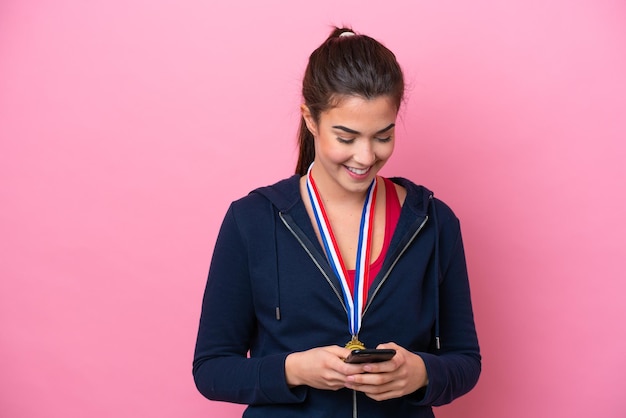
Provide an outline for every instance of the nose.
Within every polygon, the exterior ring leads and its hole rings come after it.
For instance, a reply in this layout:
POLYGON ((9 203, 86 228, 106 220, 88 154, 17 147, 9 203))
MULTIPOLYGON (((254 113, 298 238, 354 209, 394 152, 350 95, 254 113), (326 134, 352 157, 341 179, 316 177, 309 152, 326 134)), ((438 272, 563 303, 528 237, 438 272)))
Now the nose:
POLYGON ((373 165, 376 160, 376 155, 373 147, 371 141, 363 140, 358 143, 353 157, 354 161, 364 166, 369 166, 373 165))

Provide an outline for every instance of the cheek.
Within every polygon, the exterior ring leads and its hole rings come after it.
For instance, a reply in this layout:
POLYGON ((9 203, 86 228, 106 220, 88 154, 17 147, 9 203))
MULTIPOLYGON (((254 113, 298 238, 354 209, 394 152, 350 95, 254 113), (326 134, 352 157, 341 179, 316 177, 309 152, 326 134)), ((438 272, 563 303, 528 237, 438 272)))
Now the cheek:
POLYGON ((317 143, 316 151, 322 155, 327 159, 334 161, 341 161, 348 157, 347 149, 337 142, 333 137, 332 139, 320 137, 317 143))
POLYGON ((377 155, 380 160, 386 160, 390 158, 393 153, 394 147, 394 141, 391 142, 386 144, 380 144, 380 146, 377 151, 377 155))
POLYGON ((330 150, 325 154, 327 161, 328 161, 334 164, 342 164, 346 162, 346 161, 350 159, 350 156, 345 153, 340 151, 341 150, 334 149, 330 150))

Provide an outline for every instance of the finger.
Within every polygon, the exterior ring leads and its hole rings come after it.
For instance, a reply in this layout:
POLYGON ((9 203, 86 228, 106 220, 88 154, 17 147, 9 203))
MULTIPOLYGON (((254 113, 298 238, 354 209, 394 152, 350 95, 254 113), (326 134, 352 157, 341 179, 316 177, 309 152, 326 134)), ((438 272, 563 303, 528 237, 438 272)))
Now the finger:
POLYGON ((386 342, 388 343, 383 343, 378 345, 376 348, 381 349, 395 349, 396 351, 400 349, 402 349, 403 348, 394 342, 386 342))
POLYGON ((326 347, 327 351, 333 354, 342 359, 344 359, 350 354, 350 350, 344 347, 336 346, 337 345, 333 346, 330 346, 326 347))
POLYGON ((387 373, 383 373, 381 374, 365 374, 354 377, 348 380, 353 389, 370 394, 382 394, 387 392, 400 393, 403 390, 406 383, 403 379, 397 379, 395 375, 387 373))
POLYGON ((388 392, 378 393, 365 393, 365 395, 372 399, 377 401, 381 401, 400 397, 402 394, 396 391, 386 391, 388 392))
MULTIPOLYGON (((396 354, 387 362, 380 362, 383 363, 387 363, 388 366, 392 364, 392 363, 396 365, 396 368, 401 366, 405 360, 405 356, 407 352, 404 348, 393 342, 388 343, 380 344, 375 348, 380 349, 392 349, 396 351, 396 354)), ((390 370, 385 369, 386 371, 390 370)))
POLYGON ((384 385, 378 385, 358 384, 347 385, 345 386, 351 389, 361 392, 374 399, 383 398, 387 398, 392 395, 396 397, 401 396, 399 389, 393 383, 389 383, 384 385))
POLYGON ((399 368, 399 364, 393 360, 383 361, 385 362, 367 363, 363 364, 363 372, 368 373, 372 373, 376 374, 383 373, 389 373, 393 372, 399 368))
POLYGON ((363 373, 361 374, 356 374, 347 376, 346 381, 354 385, 363 387, 368 386, 382 386, 394 381, 392 374, 388 373, 363 373))
POLYGON ((355 364, 347 363, 342 361, 338 367, 338 371, 343 374, 344 380, 351 376, 359 376, 366 372, 365 369, 366 364, 355 364))

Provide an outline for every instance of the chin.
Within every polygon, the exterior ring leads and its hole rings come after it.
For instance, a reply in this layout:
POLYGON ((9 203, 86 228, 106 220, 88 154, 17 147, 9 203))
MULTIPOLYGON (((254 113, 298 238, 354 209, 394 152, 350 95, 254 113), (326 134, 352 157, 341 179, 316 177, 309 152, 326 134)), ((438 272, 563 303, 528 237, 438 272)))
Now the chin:
POLYGON ((356 181, 350 178, 346 181, 340 182, 344 189, 350 192, 355 193, 365 193, 370 185, 375 176, 372 176, 367 178, 360 181, 356 181))

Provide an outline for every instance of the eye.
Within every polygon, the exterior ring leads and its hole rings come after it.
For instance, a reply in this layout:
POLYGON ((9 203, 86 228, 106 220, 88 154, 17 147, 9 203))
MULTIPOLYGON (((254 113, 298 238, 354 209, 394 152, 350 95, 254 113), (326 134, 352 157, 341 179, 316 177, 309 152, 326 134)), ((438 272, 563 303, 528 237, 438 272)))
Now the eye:
POLYGON ((378 141, 383 143, 387 143, 387 142, 391 141, 392 137, 393 136, 387 136, 389 137, 381 138, 374 138, 378 141))
POLYGON ((348 138, 337 137, 337 140, 341 143, 346 144, 350 144, 354 142, 354 140, 353 138, 347 139, 348 138))

